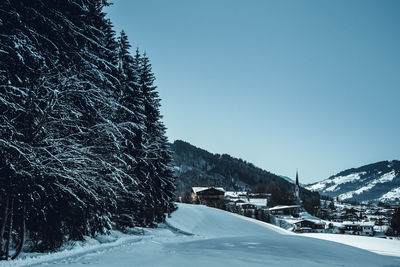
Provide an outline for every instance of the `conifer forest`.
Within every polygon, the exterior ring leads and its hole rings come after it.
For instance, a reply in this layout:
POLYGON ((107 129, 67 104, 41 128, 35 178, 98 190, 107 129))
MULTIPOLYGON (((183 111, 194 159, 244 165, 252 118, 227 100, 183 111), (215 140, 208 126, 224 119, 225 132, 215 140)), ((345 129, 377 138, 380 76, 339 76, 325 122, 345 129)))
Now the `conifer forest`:
POLYGON ((173 202, 175 188, 171 154, 160 112, 160 101, 150 60, 147 55, 138 49, 133 54, 127 36, 123 31, 117 35, 103 8, 109 4, 106 0, 1 0, 0 5, 0 259, 16 258, 23 246, 28 246, 30 251, 53 251, 69 240, 81 240, 86 236, 106 233, 110 230, 136 226, 152 227, 175 209, 173 202))

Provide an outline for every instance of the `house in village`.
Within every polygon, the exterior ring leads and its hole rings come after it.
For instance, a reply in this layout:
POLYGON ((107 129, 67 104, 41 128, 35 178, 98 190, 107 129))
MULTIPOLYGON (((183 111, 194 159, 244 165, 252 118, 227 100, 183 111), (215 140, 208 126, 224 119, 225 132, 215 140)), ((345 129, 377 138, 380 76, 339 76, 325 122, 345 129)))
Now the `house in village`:
POLYGON ((268 209, 269 213, 273 215, 285 215, 298 216, 301 210, 301 205, 285 205, 287 206, 281 205, 279 205, 268 209))
POLYGON ((221 187, 192 187, 191 191, 192 197, 192 202, 214 207, 219 207, 224 201, 225 190, 221 187))
POLYGON ((241 200, 243 201, 248 199, 248 193, 245 191, 226 191, 224 195, 224 198, 228 201, 232 202, 236 202, 237 200, 241 200))
POLYGON ((326 223, 320 220, 307 219, 303 219, 294 223, 294 227, 293 231, 300 233, 320 233, 324 232, 326 227, 326 223))
POLYGON ((372 222, 359 222, 350 221, 346 222, 343 222, 343 227, 342 229, 343 233, 347 234, 360 235, 368 236, 372 236, 375 234, 374 227, 374 223, 372 222))
POLYGON ((255 214, 255 210, 266 210, 268 205, 268 201, 272 194, 262 193, 251 193, 243 191, 226 191, 225 196, 227 210, 241 214, 255 214))
POLYGON ((248 203, 253 205, 257 208, 255 209, 265 209, 263 210, 267 209, 268 205, 268 199, 266 198, 249 198, 248 203))
POLYGON ((271 194, 269 193, 249 193, 248 196, 249 200, 248 202, 257 206, 257 209, 267 209, 271 198, 271 194))

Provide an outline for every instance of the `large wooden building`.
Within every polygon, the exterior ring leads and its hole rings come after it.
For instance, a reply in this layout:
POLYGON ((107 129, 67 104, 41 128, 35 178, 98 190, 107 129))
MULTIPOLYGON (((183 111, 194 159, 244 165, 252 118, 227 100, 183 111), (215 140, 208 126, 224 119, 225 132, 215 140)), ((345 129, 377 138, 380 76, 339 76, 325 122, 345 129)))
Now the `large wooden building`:
POLYGON ((192 192, 192 202, 206 205, 215 207, 219 205, 220 203, 224 201, 225 190, 223 188, 219 187, 192 187, 191 194, 192 192))
POLYGON ((294 223, 294 231, 300 233, 306 233, 319 232, 321 233, 325 231, 325 227, 326 223, 321 220, 305 219, 301 220, 300 220, 294 223))

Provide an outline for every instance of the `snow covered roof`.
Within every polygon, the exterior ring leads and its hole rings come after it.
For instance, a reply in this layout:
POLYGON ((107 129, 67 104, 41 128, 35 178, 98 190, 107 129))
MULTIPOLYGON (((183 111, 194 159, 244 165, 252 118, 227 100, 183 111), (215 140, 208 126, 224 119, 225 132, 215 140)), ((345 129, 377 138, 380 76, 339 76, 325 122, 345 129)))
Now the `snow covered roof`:
POLYGON ((289 209, 294 208, 299 208, 302 206, 298 205, 289 205, 285 206, 283 205, 279 205, 274 207, 273 207, 269 209, 270 211, 277 210, 289 209))
POLYGON ((243 191, 226 191, 225 193, 225 197, 228 197, 237 198, 241 196, 246 196, 247 194, 247 192, 243 191))
POLYGON ((344 220, 343 225, 355 225, 367 227, 369 226, 372 227, 376 224, 373 222, 359 222, 345 221, 344 220))
POLYGON ((192 187, 192 191, 195 193, 196 193, 206 190, 211 189, 215 189, 219 191, 225 192, 225 190, 221 187, 192 187))
POLYGON ((318 225, 324 225, 327 223, 321 220, 307 219, 299 219, 301 220, 296 220, 298 221, 294 222, 295 224, 299 223, 303 221, 308 221, 318 225))
POLYGON ((246 202, 253 204, 257 206, 266 206, 267 204, 267 199, 257 198, 251 198, 246 202))

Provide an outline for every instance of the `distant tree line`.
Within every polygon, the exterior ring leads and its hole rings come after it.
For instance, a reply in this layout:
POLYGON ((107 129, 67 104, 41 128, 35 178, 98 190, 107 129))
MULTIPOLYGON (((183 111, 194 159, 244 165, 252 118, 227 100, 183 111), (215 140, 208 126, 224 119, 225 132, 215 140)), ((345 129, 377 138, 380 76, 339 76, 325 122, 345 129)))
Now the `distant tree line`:
POLYGON ((391 219, 390 222, 390 226, 386 234, 392 236, 400 236, 400 207, 398 207, 393 214, 391 219))
POLYGON ((37 251, 52 250, 60 246, 67 240, 80 240, 84 237, 104 233, 113 228, 136 226, 151 226, 164 220, 166 214, 174 210, 173 199, 175 190, 171 155, 159 109, 160 99, 154 84, 155 77, 148 57, 138 51, 132 55, 127 35, 123 32, 116 38, 112 24, 102 9, 109 4, 106 0, 2 0, 0 4, 0 259, 9 259, 9 247, 14 244, 18 255, 22 247, 25 235, 30 239, 30 250, 37 251))

